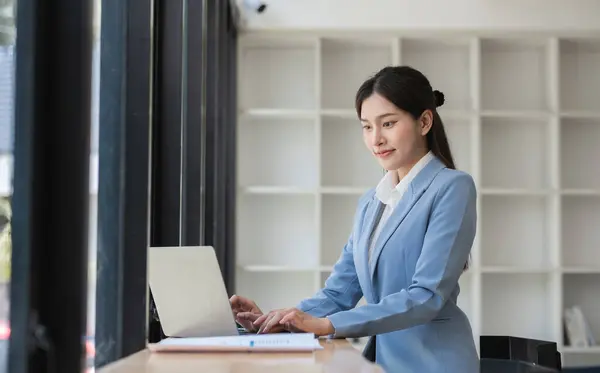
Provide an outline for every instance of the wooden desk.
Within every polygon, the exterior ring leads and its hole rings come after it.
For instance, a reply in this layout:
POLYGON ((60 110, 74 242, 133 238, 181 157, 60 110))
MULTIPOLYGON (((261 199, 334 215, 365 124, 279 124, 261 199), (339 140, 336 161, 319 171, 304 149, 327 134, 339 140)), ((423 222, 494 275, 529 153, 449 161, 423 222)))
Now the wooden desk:
POLYGON ((320 342, 324 349, 309 353, 156 353, 152 353, 147 350, 142 351, 97 370, 96 373, 197 373, 201 372, 222 373, 335 373, 384 373, 381 368, 363 358, 360 352, 344 339, 331 340, 321 339, 320 342))

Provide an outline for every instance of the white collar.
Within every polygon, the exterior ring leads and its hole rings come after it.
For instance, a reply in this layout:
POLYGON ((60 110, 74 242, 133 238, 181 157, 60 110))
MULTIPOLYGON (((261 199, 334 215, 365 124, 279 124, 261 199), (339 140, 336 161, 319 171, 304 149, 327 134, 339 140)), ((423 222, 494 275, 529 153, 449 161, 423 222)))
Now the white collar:
POLYGON ((382 203, 387 204, 397 203, 407 189, 410 184, 423 168, 435 157, 430 150, 426 155, 421 158, 410 170, 406 176, 402 178, 398 184, 394 186, 395 172, 397 171, 388 171, 380 181, 376 188, 376 196, 382 203))

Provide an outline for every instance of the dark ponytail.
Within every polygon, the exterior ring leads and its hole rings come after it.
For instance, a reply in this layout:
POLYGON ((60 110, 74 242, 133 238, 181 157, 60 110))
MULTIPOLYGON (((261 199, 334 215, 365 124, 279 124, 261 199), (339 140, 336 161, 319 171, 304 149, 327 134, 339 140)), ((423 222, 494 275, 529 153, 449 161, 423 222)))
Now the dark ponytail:
POLYGON ((432 126, 426 137, 427 145, 430 151, 444 163, 448 168, 455 169, 454 161, 441 117, 436 108, 443 105, 445 100, 443 93, 433 89, 429 81, 420 71, 408 66, 389 66, 382 69, 363 83, 358 90, 355 101, 355 109, 360 119, 363 101, 374 93, 378 93, 400 109, 409 113, 416 121, 425 110, 431 110, 433 114, 433 121, 432 126))
MULTIPOLYGON (((429 81, 420 71, 408 66, 389 66, 382 69, 363 83, 358 90, 355 99, 355 108, 359 119, 361 115, 362 103, 374 93, 381 95, 400 109, 407 112, 417 121, 425 110, 431 110, 433 114, 433 123, 426 137, 427 148, 450 169, 456 168, 442 120, 436 108, 443 105, 445 101, 444 93, 433 89, 429 81)), ((469 259, 462 269, 467 270, 469 266, 469 259)))
MULTIPOLYGON (((455 165, 448 140, 444 128, 443 122, 436 108, 432 109, 433 117, 433 124, 426 136, 427 144, 429 148, 448 168, 455 169, 455 165)), ((443 93, 437 90, 433 91, 435 108, 442 106, 445 100, 443 93)))

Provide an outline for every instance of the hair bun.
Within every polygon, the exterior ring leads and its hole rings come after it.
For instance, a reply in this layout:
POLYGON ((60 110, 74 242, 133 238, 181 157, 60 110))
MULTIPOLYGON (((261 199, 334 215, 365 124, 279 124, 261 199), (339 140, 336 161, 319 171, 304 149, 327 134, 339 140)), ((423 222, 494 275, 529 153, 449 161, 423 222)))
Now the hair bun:
POLYGON ((433 91, 434 97, 434 102, 436 107, 439 107, 443 105, 445 101, 445 97, 443 93, 437 90, 435 90, 433 91))

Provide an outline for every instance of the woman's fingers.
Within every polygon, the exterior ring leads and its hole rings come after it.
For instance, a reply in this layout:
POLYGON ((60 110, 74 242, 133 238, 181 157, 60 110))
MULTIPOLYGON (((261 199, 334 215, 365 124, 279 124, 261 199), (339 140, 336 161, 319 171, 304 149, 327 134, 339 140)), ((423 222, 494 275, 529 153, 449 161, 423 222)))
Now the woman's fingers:
POLYGON ((271 318, 276 313, 281 313, 286 311, 284 310, 274 310, 262 315, 254 321, 255 326, 259 326, 265 323, 266 320, 271 318))
POLYGON ((279 324, 289 331, 294 332, 299 332, 303 330, 303 313, 295 308, 293 311, 288 313, 280 320, 279 324))
POLYGON ((253 332, 256 330, 251 322, 237 319, 235 320, 245 329, 249 332, 253 332))
POLYGON ((264 314, 258 317, 253 323, 255 326, 259 326, 263 324, 268 317, 269 317, 270 313, 266 313, 268 314, 264 314))
POLYGON ((260 327, 258 333, 262 334, 263 333, 269 333, 273 328, 275 326, 279 324, 279 322, 283 316, 281 312, 277 311, 278 312, 270 313, 269 315, 260 327))
POLYGON ((297 311, 295 308, 288 308, 286 309, 274 310, 266 314, 262 314, 253 321, 253 325, 259 328, 257 333, 262 333, 277 332, 283 330, 284 326, 280 324, 281 319, 290 313, 297 311))
POLYGON ((248 321, 254 323, 258 318, 262 316, 262 315, 251 312, 240 312, 237 314, 237 318, 241 320, 248 321))
POLYGON ((237 322, 242 325, 245 329, 252 332, 257 330, 253 322, 262 315, 256 314, 251 312, 238 312, 235 317, 237 322))
POLYGON ((297 314, 295 311, 294 311, 287 313, 280 321, 281 324, 287 324, 293 321, 297 314))
POLYGON ((260 310, 254 301, 244 297, 236 295, 233 295, 230 299, 230 304, 232 309, 236 312, 253 311, 251 312, 260 313, 260 310))
POLYGON ((230 304, 232 309, 236 310, 241 308, 241 302, 242 304, 240 297, 236 295, 233 295, 230 299, 230 304))
POLYGON ((257 319, 254 323, 254 325, 259 325, 258 333, 260 334, 265 333, 268 328, 267 327, 271 321, 275 316, 276 313, 272 312, 269 312, 263 320, 257 319))

